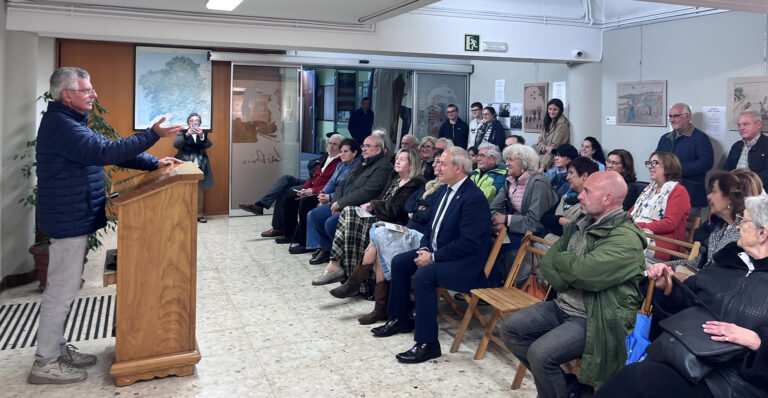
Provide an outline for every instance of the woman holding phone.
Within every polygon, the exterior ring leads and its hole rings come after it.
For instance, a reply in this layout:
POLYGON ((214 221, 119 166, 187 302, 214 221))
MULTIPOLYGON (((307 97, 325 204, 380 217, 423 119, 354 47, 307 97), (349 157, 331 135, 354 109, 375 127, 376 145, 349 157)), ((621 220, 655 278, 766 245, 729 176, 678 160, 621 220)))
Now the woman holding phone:
POLYGON ((180 131, 173 144, 178 151, 175 157, 180 160, 192 162, 204 172, 204 179, 200 180, 198 186, 198 222, 205 223, 207 221, 203 214, 203 190, 210 188, 213 184, 213 178, 208 158, 206 152, 206 148, 212 147, 212 143, 208 138, 209 131, 205 131, 200 128, 201 120, 200 116, 196 113, 192 113, 187 117, 188 129, 180 131))

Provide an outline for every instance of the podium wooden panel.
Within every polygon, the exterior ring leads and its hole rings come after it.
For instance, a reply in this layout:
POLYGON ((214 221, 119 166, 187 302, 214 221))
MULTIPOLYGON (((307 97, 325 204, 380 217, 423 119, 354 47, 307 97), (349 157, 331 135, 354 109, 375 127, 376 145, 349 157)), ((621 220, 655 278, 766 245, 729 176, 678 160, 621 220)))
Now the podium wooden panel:
POLYGON ((188 162, 167 167, 132 177, 115 184, 112 191, 120 194, 110 200, 118 219, 118 228, 116 320, 116 359, 109 372, 119 386, 131 385, 136 381, 171 375, 184 376, 193 374, 195 365, 201 358, 195 339, 196 265, 198 180, 203 179, 203 173, 193 164, 188 162))

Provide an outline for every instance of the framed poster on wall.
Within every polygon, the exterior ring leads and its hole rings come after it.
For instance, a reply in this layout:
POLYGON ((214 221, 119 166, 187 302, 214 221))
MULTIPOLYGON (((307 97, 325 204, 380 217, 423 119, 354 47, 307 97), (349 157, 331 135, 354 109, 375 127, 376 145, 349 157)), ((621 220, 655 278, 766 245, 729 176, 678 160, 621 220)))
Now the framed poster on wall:
POLYGON ((533 133, 541 133, 546 110, 546 105, 548 101, 548 88, 549 84, 546 82, 528 83, 524 84, 523 111, 523 131, 533 133))
POLYGON ((186 126, 187 117, 194 112, 201 116, 201 129, 211 129, 211 62, 208 58, 208 50, 136 46, 135 68, 134 129, 143 129, 149 127, 162 116, 166 117, 168 123, 186 126))
POLYGON ((468 78, 466 74, 428 73, 417 72, 415 81, 416 89, 416 117, 414 135, 418 138, 422 138, 428 135, 435 137, 439 135, 440 126, 447 119, 446 108, 448 104, 456 104, 459 108, 459 115, 463 120, 467 120, 467 114, 468 78))
POLYGON ((728 79, 728 88, 727 111, 728 125, 730 130, 738 130, 737 121, 739 113, 745 110, 752 109, 760 112, 762 124, 761 131, 768 132, 768 77, 762 76, 757 77, 740 77, 728 79))
POLYGON ((652 126, 663 127, 667 125, 666 80, 622 82, 617 83, 617 125, 644 126, 652 126))

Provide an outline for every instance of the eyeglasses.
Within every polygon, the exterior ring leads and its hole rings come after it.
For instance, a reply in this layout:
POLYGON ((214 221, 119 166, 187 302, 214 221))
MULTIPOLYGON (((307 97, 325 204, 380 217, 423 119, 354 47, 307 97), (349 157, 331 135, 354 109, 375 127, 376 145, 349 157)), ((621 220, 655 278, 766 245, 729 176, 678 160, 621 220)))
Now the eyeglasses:
POLYGON ((760 228, 761 226, 762 225, 756 222, 752 219, 746 218, 741 214, 737 214, 735 217, 734 225, 740 226, 744 222, 751 222, 755 224, 756 228, 760 228))
POLYGON ((476 154, 478 155, 474 155, 479 158, 480 157, 488 157, 488 155, 481 153, 476 154))
POLYGON ((680 118, 685 115, 687 115, 687 113, 682 113, 684 114, 669 114, 668 117, 670 119, 676 119, 680 118))
POLYGON ((376 145, 364 144, 360 147, 365 149, 379 147, 376 145))
MULTIPOLYGON (((619 161, 615 161, 607 160, 606 163, 606 165, 614 166, 617 165, 621 165, 621 162, 619 161)), ((649 163, 650 162, 646 162, 646 167, 649 163)))
POLYGON ((480 109, 474 108, 470 110, 473 112, 477 112, 475 111, 479 112, 482 110, 480 109))
POLYGON ((459 111, 453 110, 454 111, 449 110, 445 112, 449 114, 457 113, 459 111))
POLYGON ((95 92, 96 91, 92 88, 88 88, 90 89, 62 89, 64 90, 77 92, 81 92, 87 94, 91 94, 95 92))
POLYGON ((485 116, 489 116, 492 114, 488 112, 483 112, 482 115, 485 116))
POLYGON ((662 164, 657 160, 654 160, 650 161, 646 161, 644 162, 645 166, 650 168, 651 167, 656 167, 660 164, 662 164))
POLYGON ((428 146, 424 145, 426 146, 422 146, 421 145, 420 150, 432 150, 435 148, 432 146, 428 146))

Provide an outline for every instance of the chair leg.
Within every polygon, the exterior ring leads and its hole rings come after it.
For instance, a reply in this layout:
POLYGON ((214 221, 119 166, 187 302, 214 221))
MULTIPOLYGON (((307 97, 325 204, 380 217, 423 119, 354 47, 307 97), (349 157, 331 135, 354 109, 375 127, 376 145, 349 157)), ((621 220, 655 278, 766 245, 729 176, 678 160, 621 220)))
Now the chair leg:
POLYGON ((522 363, 520 363, 515 374, 515 375, 512 386, 511 387, 512 390, 516 390, 520 388, 527 369, 522 363))
POLYGON ((494 331, 497 322, 500 316, 500 312, 495 309, 489 320, 485 329, 485 332, 482 338, 479 346, 474 357, 475 360, 479 360, 483 358, 489 342, 494 331))
MULTIPOLYGON (((475 294, 468 301, 468 306, 465 312, 463 319, 456 336, 450 349, 451 354, 457 351, 466 331, 471 320, 473 315, 476 311, 476 306, 479 300, 479 299, 475 294)), ((485 323, 484 318, 482 323, 485 323)), ((479 317, 482 319, 482 316, 479 317)))
MULTIPOLYGON (((481 326, 481 327, 485 328, 487 325, 485 318, 482 315, 477 308, 477 302, 479 302, 479 300, 477 300, 476 304, 473 306, 469 306, 468 304, 467 311, 471 311, 474 317, 481 326)), ((463 293, 462 293, 467 303, 471 303, 470 302, 472 298, 469 294, 463 293)))

